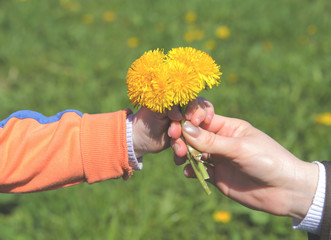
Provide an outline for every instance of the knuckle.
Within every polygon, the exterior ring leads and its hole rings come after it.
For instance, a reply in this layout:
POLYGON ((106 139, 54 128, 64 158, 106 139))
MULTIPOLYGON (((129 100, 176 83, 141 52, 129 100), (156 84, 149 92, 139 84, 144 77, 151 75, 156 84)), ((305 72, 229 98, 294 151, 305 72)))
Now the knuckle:
POLYGON ((208 148, 214 145, 216 140, 216 135, 210 132, 207 133, 209 134, 206 134, 204 141, 205 145, 205 149, 203 150, 208 150, 208 148))

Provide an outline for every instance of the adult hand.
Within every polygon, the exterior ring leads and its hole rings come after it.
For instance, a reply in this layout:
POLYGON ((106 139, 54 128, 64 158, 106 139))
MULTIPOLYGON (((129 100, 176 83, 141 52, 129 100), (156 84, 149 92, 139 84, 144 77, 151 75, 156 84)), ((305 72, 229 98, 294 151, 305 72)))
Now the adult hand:
MULTIPOLYGON (((247 122, 242 120, 224 117, 215 115, 210 124, 203 123, 199 128, 187 120, 183 126, 183 135, 190 144, 201 152, 210 154, 209 162, 213 165, 208 165, 208 170, 210 177, 210 182, 216 186, 222 193, 240 203, 250 208, 267 212, 277 215, 291 216, 300 219, 304 218, 312 202, 316 189, 318 181, 318 168, 317 164, 301 161, 270 137, 247 122)), ((175 146, 174 149, 178 156, 176 159, 176 164, 182 164, 185 160, 182 156, 182 150, 175 146)), ((189 164, 185 170, 186 177, 195 177, 194 173, 189 164)), ((179 140, 173 140, 173 144, 179 140)))

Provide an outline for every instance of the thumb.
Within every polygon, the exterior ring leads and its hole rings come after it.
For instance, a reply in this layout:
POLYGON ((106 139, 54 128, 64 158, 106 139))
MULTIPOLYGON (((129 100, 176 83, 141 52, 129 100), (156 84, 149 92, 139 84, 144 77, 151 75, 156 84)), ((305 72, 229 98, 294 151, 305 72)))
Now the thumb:
POLYGON ((191 122, 187 121, 183 124, 183 134, 188 143, 201 152, 213 154, 222 155, 226 157, 230 157, 234 155, 235 151, 235 145, 236 141, 235 138, 222 136, 195 126, 191 122))

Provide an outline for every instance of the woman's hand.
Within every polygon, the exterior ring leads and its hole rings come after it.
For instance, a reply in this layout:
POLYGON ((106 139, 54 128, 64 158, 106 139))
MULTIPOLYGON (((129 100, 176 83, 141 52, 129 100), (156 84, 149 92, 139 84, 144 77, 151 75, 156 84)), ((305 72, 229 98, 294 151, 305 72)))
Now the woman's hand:
MULTIPOLYGON (((255 128, 246 121, 215 115, 210 123, 202 123, 200 128, 190 121, 186 121, 183 126, 183 135, 190 144, 200 151, 209 155, 209 159, 208 172, 210 176, 210 182, 216 186, 223 194, 250 208, 265 211, 277 215, 284 215, 294 217, 299 219, 303 219, 312 203, 318 181, 318 165, 302 161, 297 158, 292 154, 263 132, 255 128)), ((182 153, 184 146, 172 145, 177 156, 174 161, 178 164, 183 164, 185 160, 182 153)), ((188 177, 195 177, 194 173, 191 167, 187 166, 184 173, 188 177)), ((176 138, 172 143, 179 142, 176 138)))

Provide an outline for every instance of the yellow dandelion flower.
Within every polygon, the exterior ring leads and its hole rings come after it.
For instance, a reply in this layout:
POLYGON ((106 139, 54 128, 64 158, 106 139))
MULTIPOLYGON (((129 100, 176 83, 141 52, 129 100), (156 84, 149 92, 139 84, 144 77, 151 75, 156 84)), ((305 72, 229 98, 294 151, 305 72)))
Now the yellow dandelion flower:
POLYGON ((145 96, 144 102, 146 103, 145 106, 153 111, 159 112, 161 113, 165 112, 166 109, 170 110, 173 105, 174 101, 174 92, 168 80, 169 80, 169 73, 166 69, 165 71, 166 66, 162 65, 159 70, 160 71, 157 71, 153 78, 151 82, 151 91, 148 91, 145 96))
POLYGON ((214 40, 209 40, 205 42, 205 47, 210 51, 215 49, 216 44, 214 40))
POLYGON ((167 72, 164 68, 164 60, 165 56, 163 51, 157 49, 153 51, 149 51, 142 56, 133 63, 127 74, 127 78, 128 94, 130 100, 133 104, 135 106, 139 105, 147 107, 153 111, 163 112, 166 108, 170 108, 173 94, 167 81, 167 72))
POLYGON ((196 13, 195 13, 191 11, 189 12, 187 12, 185 16, 185 21, 190 24, 195 22, 197 18, 197 17, 196 13))
POLYGON ((166 56, 163 51, 159 50, 149 51, 134 62, 128 71, 127 76, 128 95, 131 102, 134 106, 144 106, 154 111, 161 113, 175 105, 185 106, 190 101, 196 98, 199 92, 208 86, 219 85, 218 79, 220 78, 219 66, 217 66, 210 56, 203 52, 190 48, 178 48, 170 50, 166 56))
POLYGON ((316 123, 328 126, 331 126, 331 112, 327 112, 325 113, 316 115, 315 117, 315 121, 316 123))
POLYGON ((127 40, 127 44, 130 48, 134 48, 138 47, 139 43, 139 39, 136 37, 131 37, 127 40))
POLYGON ((217 28, 216 31, 216 36, 219 38, 224 39, 229 37, 230 35, 230 29, 226 26, 221 26, 217 28))
POLYGON ((232 214, 230 212, 224 211, 215 211, 213 214, 213 218, 215 222, 227 223, 231 221, 232 217, 232 214))
POLYGON ((114 20, 116 16, 114 12, 112 11, 107 11, 105 12, 104 12, 103 16, 103 20, 106 22, 110 22, 114 21, 114 20))
POLYGON ((92 24, 94 22, 94 18, 93 15, 89 14, 85 14, 83 17, 83 19, 82 19, 85 24, 92 24))
POLYGON ((307 28, 306 30, 309 35, 313 35, 317 33, 317 29, 318 30, 316 25, 312 24, 310 24, 307 28))
POLYGON ((181 48, 175 48, 168 52, 168 58, 182 62, 188 66, 193 66, 195 74, 197 74, 201 82, 202 81, 210 88, 215 85, 218 85, 220 77, 223 74, 219 70, 220 66, 216 65, 214 60, 206 53, 196 49, 189 47, 181 48))
POLYGON ((204 88, 203 82, 199 79, 192 66, 189 66, 182 62, 175 60, 167 60, 168 69, 169 73, 169 82, 172 87, 172 90, 174 93, 173 101, 174 105, 178 105, 183 106, 187 104, 190 101, 195 99, 200 91, 204 88))

